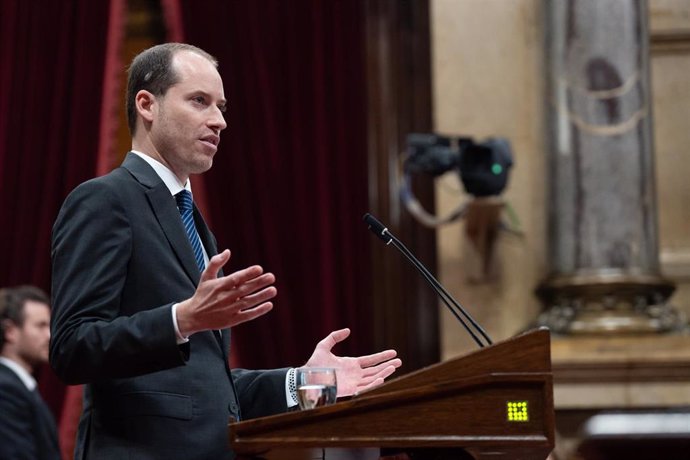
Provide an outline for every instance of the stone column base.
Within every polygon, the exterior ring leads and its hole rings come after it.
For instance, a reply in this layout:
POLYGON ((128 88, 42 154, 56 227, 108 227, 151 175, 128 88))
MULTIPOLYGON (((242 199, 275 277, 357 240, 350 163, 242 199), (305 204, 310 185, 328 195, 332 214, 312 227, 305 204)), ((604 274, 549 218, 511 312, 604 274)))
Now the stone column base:
POLYGON ((674 289, 673 283, 656 275, 632 275, 602 270, 597 273, 550 277, 537 289, 537 293, 547 307, 538 319, 539 325, 548 326, 555 334, 587 334, 618 333, 629 334, 669 332, 685 328, 685 319, 667 301, 674 289))

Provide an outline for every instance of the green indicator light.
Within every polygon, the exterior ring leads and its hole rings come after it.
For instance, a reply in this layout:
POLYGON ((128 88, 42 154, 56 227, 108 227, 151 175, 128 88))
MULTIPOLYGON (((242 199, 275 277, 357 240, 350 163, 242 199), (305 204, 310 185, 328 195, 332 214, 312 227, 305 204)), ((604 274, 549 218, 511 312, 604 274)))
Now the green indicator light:
POLYGON ((527 401, 507 401, 507 420, 510 422, 529 422, 528 406, 527 401))
POLYGON ((503 169, 501 165, 497 163, 494 163, 491 168, 491 170, 493 174, 498 175, 502 173, 503 171, 503 169))

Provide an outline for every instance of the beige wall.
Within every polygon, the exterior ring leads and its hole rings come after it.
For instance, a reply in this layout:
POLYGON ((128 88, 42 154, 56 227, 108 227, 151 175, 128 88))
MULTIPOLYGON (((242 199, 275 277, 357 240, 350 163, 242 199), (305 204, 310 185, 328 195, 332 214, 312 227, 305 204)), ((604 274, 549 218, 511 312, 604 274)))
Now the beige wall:
MULTIPOLYGON (((479 273, 480 258, 465 236, 463 221, 441 227, 438 232, 438 250, 441 281, 453 295, 487 330, 494 340, 507 338, 525 328, 538 314, 540 306, 532 291, 545 273, 545 157, 543 151, 542 88, 544 83, 542 68, 542 27, 538 0, 431 0, 433 98, 435 131, 454 135, 471 135, 478 140, 494 135, 510 138, 515 158, 515 163, 505 197, 517 214, 524 237, 501 235, 497 243, 495 263, 496 280, 486 283, 471 282, 479 273)), ((443 309, 441 313, 443 358, 449 358, 476 347, 449 313, 443 309)), ((468 199, 455 175, 446 175, 437 180, 437 213, 443 215, 468 199)))
MULTIPOLYGON (((493 282, 476 284, 468 280, 478 273, 478 257, 464 235, 464 221, 439 228, 438 254, 441 281, 462 304, 484 325, 495 340, 504 339, 526 328, 536 317, 542 307, 532 292, 546 274, 546 221, 543 87, 544 83, 542 2, 538 0, 431 0, 433 96, 435 131, 454 135, 470 135, 480 139, 492 135, 508 137, 511 141, 516 161, 505 197, 518 216, 525 237, 519 238, 505 234, 499 237, 495 262, 497 277, 493 282)), ((657 41, 651 56, 652 84, 654 99, 661 270, 678 284, 678 291, 671 301, 683 311, 690 310, 690 125, 690 0, 651 0, 650 5, 650 22, 657 41)), ((443 359, 474 349, 474 345, 448 312, 441 310, 443 359)), ((457 178, 451 174, 436 181, 437 214, 444 215, 467 199, 457 178)))

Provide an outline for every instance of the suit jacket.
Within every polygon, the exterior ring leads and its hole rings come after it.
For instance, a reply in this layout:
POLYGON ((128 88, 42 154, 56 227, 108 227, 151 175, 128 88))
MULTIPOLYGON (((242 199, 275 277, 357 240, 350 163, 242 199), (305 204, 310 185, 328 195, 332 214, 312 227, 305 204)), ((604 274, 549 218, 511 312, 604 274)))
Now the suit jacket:
POLYGON ((4 460, 60 460, 60 453, 55 422, 52 414, 36 390, 31 392, 12 369, 0 362, 0 458, 4 460))
MULTIPOLYGON (((68 384, 85 383, 84 408, 78 432, 75 458, 110 459, 211 459, 233 458, 228 445, 227 424, 230 419, 256 417, 285 411, 285 369, 266 371, 230 370, 228 363, 230 329, 222 331, 222 341, 211 331, 194 334, 186 344, 177 345, 171 313, 172 304, 193 296, 200 276, 174 197, 153 169, 141 158, 130 152, 121 166, 107 175, 81 184, 66 199, 53 228, 52 312, 50 361, 57 374, 68 384)), ((202 241, 210 257, 218 252, 215 240, 195 207, 194 218, 202 241)))

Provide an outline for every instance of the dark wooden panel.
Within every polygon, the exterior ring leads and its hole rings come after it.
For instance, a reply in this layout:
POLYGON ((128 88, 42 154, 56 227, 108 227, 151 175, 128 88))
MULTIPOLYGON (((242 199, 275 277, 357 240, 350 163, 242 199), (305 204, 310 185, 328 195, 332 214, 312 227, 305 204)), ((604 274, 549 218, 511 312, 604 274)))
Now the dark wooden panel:
MULTIPOLYGON (((429 17, 429 6, 427 0, 366 0, 367 65, 370 211, 389 227, 391 231, 407 245, 432 272, 436 272, 436 252, 435 231, 421 227, 404 208, 398 196, 400 154, 405 148, 405 137, 410 132, 430 132, 432 128, 429 17)), ((377 349, 395 347, 403 360, 402 373, 439 361, 440 344, 438 318, 438 302, 436 296, 412 267, 391 247, 377 243, 372 244, 374 328, 376 335, 374 342, 377 349)), ((430 178, 422 178, 414 185, 417 196, 427 209, 433 209, 433 184, 430 178)))

